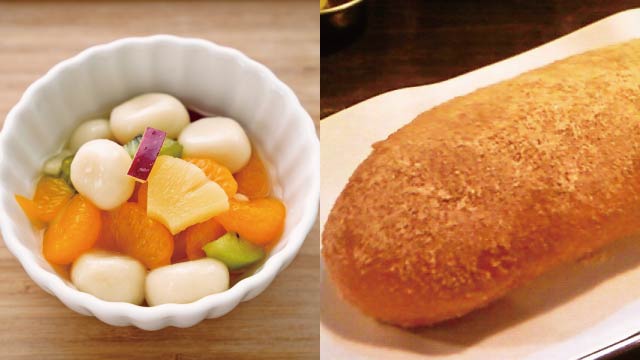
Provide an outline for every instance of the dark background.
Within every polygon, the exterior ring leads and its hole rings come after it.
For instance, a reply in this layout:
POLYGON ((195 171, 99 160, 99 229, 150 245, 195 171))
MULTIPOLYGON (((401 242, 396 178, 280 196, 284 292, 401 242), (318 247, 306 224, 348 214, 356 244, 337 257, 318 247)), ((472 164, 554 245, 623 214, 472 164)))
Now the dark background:
MULTIPOLYGON (((630 1, 553 1, 549 0, 535 1, 476 1, 418 0, 396 1, 386 0, 367 0, 367 22, 363 32, 352 41, 338 50, 326 45, 326 37, 322 35, 321 76, 321 114, 322 118, 381 93, 403 87, 422 85, 447 79, 512 56, 557 38, 615 13, 640 6, 640 0, 630 1)), ((613 359, 618 360, 640 359, 640 349, 636 349, 613 359)))
POLYGON ((501 1, 411 0, 402 1, 382 0, 365 0, 367 4, 367 23, 363 33, 341 50, 328 53, 324 33, 322 37, 321 76, 321 114, 322 118, 381 93, 399 88, 426 84, 441 81, 498 61, 545 43, 615 13, 640 6, 640 0, 614 1, 578 0, 566 1, 536 0, 501 1))

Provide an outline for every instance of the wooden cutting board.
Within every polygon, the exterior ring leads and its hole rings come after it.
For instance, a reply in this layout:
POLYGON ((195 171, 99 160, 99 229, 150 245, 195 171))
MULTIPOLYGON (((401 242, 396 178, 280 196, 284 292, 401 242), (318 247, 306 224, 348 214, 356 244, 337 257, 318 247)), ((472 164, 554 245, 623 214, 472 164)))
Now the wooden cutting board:
MULTIPOLYGON (((192 2, 0 2, 0 128, 7 113, 28 86, 55 64, 90 46, 125 37, 164 33, 208 39, 220 44, 234 47, 267 66, 294 90, 318 127, 319 111, 319 23, 317 3, 312 1, 259 1, 192 2)), ((107 358, 136 359, 256 359, 317 358, 319 353, 319 230, 316 224, 293 263, 258 297, 241 305, 223 318, 207 320, 189 329, 167 328, 153 333, 130 327, 121 328, 109 326, 92 317, 85 317, 68 309, 54 297, 41 290, 27 275, 17 261, 0 241, 0 357, 4 359, 96 359, 107 358)))

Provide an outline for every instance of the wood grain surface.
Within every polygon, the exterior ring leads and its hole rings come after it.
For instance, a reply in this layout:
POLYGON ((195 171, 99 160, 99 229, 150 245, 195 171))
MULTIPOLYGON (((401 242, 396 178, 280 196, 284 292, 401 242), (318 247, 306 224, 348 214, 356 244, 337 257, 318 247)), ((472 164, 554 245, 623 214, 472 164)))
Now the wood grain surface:
POLYGON ((322 36, 321 79, 321 114, 322 118, 381 93, 404 87, 423 85, 448 79, 517 54, 552 40, 615 13, 640 6, 640 0, 601 1, 597 0, 545 0, 533 1, 521 0, 487 1, 409 0, 400 2, 388 0, 364 0, 367 4, 367 22, 363 33, 338 51, 327 51, 334 47, 325 41, 328 37, 322 36))
MULTIPOLYGON (((55 64, 90 46, 124 37, 163 33, 199 37, 236 48, 272 69, 278 77, 293 88, 304 106, 318 124, 319 112, 319 28, 317 1, 263 1, 196 2, 0 2, 0 124, 29 84, 42 75, 55 64)), ((258 297, 241 305, 224 318, 209 320, 188 329, 169 328, 154 332, 148 332, 131 327, 119 328, 104 324, 94 318, 82 316, 68 309, 54 297, 44 292, 29 278, 15 259, 0 241, 0 359, 13 359, 297 359, 318 358, 319 349, 319 232, 317 224, 310 234, 295 261, 258 297)))

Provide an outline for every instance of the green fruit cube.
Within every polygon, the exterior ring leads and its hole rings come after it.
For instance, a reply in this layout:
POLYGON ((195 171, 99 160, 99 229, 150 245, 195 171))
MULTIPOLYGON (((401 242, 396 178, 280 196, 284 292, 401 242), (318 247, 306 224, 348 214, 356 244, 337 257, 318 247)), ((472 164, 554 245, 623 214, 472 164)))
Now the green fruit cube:
POLYGON ((259 246, 239 237, 236 233, 229 232, 215 240, 203 246, 203 249, 208 257, 216 259, 225 263, 230 270, 236 270, 250 265, 262 259, 265 255, 264 250, 259 246))

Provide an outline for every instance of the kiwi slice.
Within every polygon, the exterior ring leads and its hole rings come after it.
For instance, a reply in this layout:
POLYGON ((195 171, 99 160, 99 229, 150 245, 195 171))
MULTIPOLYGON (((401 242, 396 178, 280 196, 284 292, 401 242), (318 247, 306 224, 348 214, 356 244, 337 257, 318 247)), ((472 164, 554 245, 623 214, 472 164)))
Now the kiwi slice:
MULTIPOLYGON (((162 146, 158 156, 162 155, 166 155, 178 158, 181 158, 183 149, 183 146, 177 141, 169 138, 165 138, 162 146)), ((139 135, 134 138, 124 145, 125 149, 133 159, 141 143, 142 135, 139 135)))
POLYGON ((61 163, 60 176, 62 178, 70 185, 72 185, 72 183, 70 177, 71 169, 70 171, 71 164, 74 158, 74 155, 71 155, 64 158, 61 163))
POLYGON ((230 270, 234 270, 246 267, 262 259, 265 255, 264 249, 238 236, 236 233, 229 232, 215 240, 203 246, 203 249, 208 257, 216 259, 223 262, 230 270))

